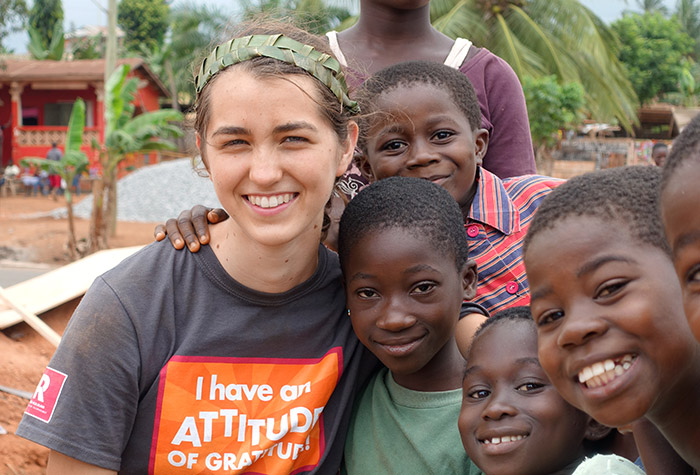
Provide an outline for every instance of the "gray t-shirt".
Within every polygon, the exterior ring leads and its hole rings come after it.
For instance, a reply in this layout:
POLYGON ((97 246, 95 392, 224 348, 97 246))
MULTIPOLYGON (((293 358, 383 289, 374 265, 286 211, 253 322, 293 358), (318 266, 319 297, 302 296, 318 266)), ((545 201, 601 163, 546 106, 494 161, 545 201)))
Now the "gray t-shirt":
POLYGON ((244 287, 227 274, 207 245, 197 254, 175 251, 168 243, 153 243, 95 281, 72 317, 60 345, 45 372, 19 426, 17 434, 82 461, 125 473, 198 473, 205 471, 228 473, 336 473, 341 460, 351 405, 357 388, 376 364, 356 338, 344 309, 345 300, 337 256, 320 245, 318 267, 311 279, 283 294, 267 294, 244 287))

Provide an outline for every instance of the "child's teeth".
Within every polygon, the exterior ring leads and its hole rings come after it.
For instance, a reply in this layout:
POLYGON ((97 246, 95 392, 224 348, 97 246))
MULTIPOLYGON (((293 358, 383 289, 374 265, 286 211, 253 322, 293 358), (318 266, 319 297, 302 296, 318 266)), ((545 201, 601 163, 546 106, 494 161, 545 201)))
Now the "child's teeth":
POLYGON ((596 363, 592 365, 592 371, 594 376, 598 376, 604 373, 605 371, 604 365, 601 363, 596 363))
POLYGON ((634 357, 631 355, 626 355, 619 359, 617 364, 613 359, 607 359, 602 362, 598 362, 582 369, 578 375, 578 380, 581 384, 585 384, 590 388, 598 387, 609 383, 622 374, 631 367, 634 357))
POLYGON ((491 444, 496 445, 503 443, 518 441, 524 439, 528 435, 514 435, 510 436, 494 437, 490 439, 483 439, 483 443, 487 445, 491 444))
POLYGON ((579 373, 579 380, 580 384, 585 382, 593 377, 593 373, 590 367, 586 367, 583 371, 579 373))

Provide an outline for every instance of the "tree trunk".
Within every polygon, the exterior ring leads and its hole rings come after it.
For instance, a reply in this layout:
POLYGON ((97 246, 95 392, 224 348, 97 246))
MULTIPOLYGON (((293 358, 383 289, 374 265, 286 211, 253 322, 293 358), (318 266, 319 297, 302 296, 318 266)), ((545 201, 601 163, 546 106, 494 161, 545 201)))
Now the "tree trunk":
POLYGON ((107 248, 107 243, 106 234, 104 231, 104 205, 105 191, 104 180, 101 176, 93 182, 93 205, 90 223, 89 240, 89 254, 107 248))
POLYGON ((169 59, 166 59, 164 65, 168 79, 169 87, 172 98, 172 110, 180 111, 179 101, 177 87, 174 76, 172 65, 169 59))
POLYGON ((71 191, 67 187, 65 191, 65 197, 68 217, 69 235, 68 248, 69 246, 69 254, 71 261, 75 261, 76 257, 77 243, 75 233, 74 220, 71 191))
POLYGON ((105 213, 106 219, 105 226, 106 232, 106 236, 111 237, 116 236, 117 212, 117 181, 116 176, 117 174, 116 169, 112 169, 107 173, 105 173, 106 199, 105 213))
POLYGON ((548 176, 552 176, 554 165, 554 156, 549 148, 545 145, 539 145, 537 148, 535 153, 536 157, 537 172, 542 175, 548 176))

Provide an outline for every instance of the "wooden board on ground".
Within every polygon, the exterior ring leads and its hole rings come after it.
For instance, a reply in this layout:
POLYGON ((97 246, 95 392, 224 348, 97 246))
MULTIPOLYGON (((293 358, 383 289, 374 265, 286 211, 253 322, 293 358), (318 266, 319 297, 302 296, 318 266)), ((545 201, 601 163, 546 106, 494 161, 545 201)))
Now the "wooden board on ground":
MULTIPOLYGON (((4 293, 15 305, 34 315, 43 313, 60 305, 83 295, 97 277, 118 264, 124 259, 142 248, 143 246, 130 247, 104 250, 90 255, 82 259, 4 289, 4 293)), ((0 299, 0 329, 4 329, 24 321, 23 317, 8 304, 0 299)))

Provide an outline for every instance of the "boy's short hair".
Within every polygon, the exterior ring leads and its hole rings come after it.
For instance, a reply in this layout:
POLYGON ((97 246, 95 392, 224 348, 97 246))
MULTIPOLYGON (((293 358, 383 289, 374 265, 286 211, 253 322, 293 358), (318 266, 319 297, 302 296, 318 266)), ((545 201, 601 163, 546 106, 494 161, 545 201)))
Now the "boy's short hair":
POLYGON ((488 328, 497 323, 505 321, 526 321, 532 324, 534 330, 535 326, 529 306, 516 306, 507 308, 496 313, 482 323, 474 334, 471 341, 470 348, 482 333, 488 328))
POLYGON ((674 141, 673 146, 667 158, 663 168, 661 187, 662 192, 665 189, 673 173, 684 164, 691 161, 700 162, 700 114, 697 114, 674 141))
POLYGON ((652 147, 652 154, 658 150, 664 149, 668 149, 668 145, 666 143, 662 142, 656 142, 652 147))
POLYGON ((426 180, 407 177, 389 177, 367 187, 349 202, 342 215, 339 228, 338 245, 341 267, 345 268, 345 262, 352 248, 364 237, 370 233, 390 228, 398 228, 407 230, 431 244, 442 253, 449 253, 454 256, 457 270, 461 270, 468 258, 468 243, 462 214, 458 204, 445 189, 426 180))
POLYGON ((588 173, 571 179, 555 189, 543 200, 530 225, 524 243, 524 254, 538 233, 551 229, 560 221, 571 216, 590 216, 609 221, 611 226, 618 226, 621 222, 625 224, 632 236, 642 242, 658 248, 670 255, 670 248, 666 240, 660 217, 658 188, 661 180, 661 168, 652 166, 633 166, 609 169, 588 173))
MULTIPOLYGON (((408 87, 416 85, 431 85, 449 94, 455 104, 465 115, 473 131, 480 128, 482 119, 479 102, 475 91, 469 79, 460 71, 440 63, 423 61, 409 61, 390 66, 379 71, 366 80, 358 90, 354 98, 358 103, 362 112, 358 117, 360 130, 365 131, 371 126, 372 117, 378 112, 375 107, 376 100, 380 96, 398 87, 408 87)), ((357 145, 364 148, 366 138, 361 137, 357 145)))

